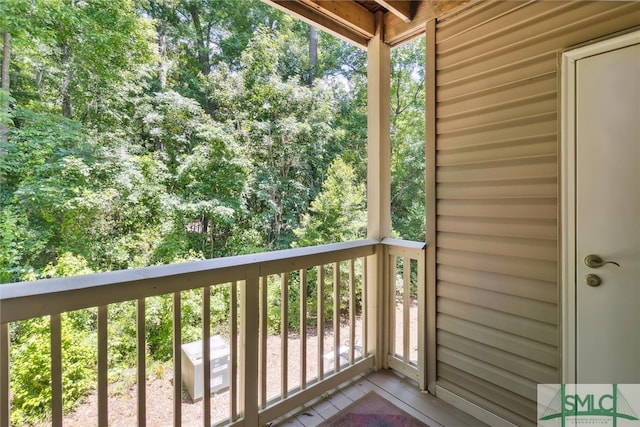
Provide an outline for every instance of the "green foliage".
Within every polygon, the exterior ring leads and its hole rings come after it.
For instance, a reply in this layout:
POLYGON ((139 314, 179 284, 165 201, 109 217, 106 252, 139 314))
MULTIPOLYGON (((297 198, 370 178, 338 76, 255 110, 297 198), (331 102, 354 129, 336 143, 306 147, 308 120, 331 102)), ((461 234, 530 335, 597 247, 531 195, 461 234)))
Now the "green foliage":
POLYGON ((68 252, 66 252, 59 256, 55 265, 49 264, 44 268, 41 277, 44 278, 65 277, 88 274, 93 273, 93 271, 89 268, 86 260, 81 256, 76 256, 68 252))
MULTIPOLYGON (((4 108, 0 108, 0 125, 7 125, 7 126, 12 124, 13 115, 9 109, 5 110, 4 108)), ((15 99, 9 95, 6 91, 0 89, 0 106, 4 106, 9 105, 15 102, 15 99)), ((2 169, 0 167, 0 174, 2 173, 2 169)))
POLYGON ((425 130, 424 63, 425 41, 424 37, 396 49, 392 52, 391 117, 391 142, 392 146, 391 183, 391 212, 393 229, 397 231, 402 239, 425 241, 425 130))
MULTIPOLYGON (((11 344, 11 389, 13 409, 11 413, 11 425, 20 425, 29 424, 44 417, 50 411, 51 405, 50 361, 51 350, 48 338, 50 331, 48 319, 40 318, 23 322, 20 326, 22 334, 11 344)), ((80 398, 94 386, 96 379, 95 365, 97 344, 95 335, 73 328, 69 320, 66 316, 62 322, 62 333, 63 373, 62 380, 64 409, 68 410, 75 406, 80 398)))
POLYGON ((333 161, 328 170, 327 175, 322 185, 322 190, 311 203, 310 212, 304 215, 300 227, 294 231, 298 238, 297 245, 302 246, 309 246, 353 240, 365 237, 366 228, 366 218, 365 189, 363 184, 357 182, 353 168, 338 157, 333 161))
MULTIPOLYGON (((176 246, 199 251, 210 258, 228 253, 225 247, 225 239, 216 239, 216 236, 228 236, 242 210, 247 178, 247 161, 230 129, 212 120, 197 103, 174 92, 169 91, 157 95, 139 109, 139 120, 143 126, 142 141, 166 169, 166 187, 174 195, 171 209, 173 214, 174 226, 163 245, 162 251, 182 256, 185 252, 174 252, 176 246), (190 237, 184 235, 187 229, 195 230, 190 237)), ((157 254, 162 259, 167 259, 166 255, 157 254)))
POLYGON ((153 60, 152 33, 147 21, 137 13, 131 0, 93 0, 85 2, 70 2, 63 0, 40 0, 30 3, 25 13, 20 15, 23 19, 14 24, 19 27, 14 38, 16 47, 14 63, 18 70, 15 93, 25 95, 47 111, 58 111, 68 118, 77 118, 97 124, 106 123, 115 124, 126 115, 114 114, 126 95, 128 85, 146 73, 143 66, 153 60), (37 87, 33 87, 33 80, 37 81, 37 87))
MULTIPOLYGON (((267 325, 269 334, 279 334, 282 330, 282 280, 280 275, 267 276, 267 325)), ((298 272, 295 272, 288 275, 287 289, 288 303, 287 317, 288 321, 287 326, 288 331, 300 331, 300 280, 298 272)))
MULTIPOLYGON (((173 352, 173 295, 163 295, 147 299, 146 314, 146 336, 149 355, 153 360, 166 361, 171 359, 173 352)), ((202 331, 202 291, 198 289, 181 292, 181 301, 182 342, 192 342, 201 338, 202 331)), ((211 321, 215 326, 224 320, 219 316, 228 314, 228 291, 225 296, 223 286, 213 288, 211 301, 212 311, 211 321), (220 310, 220 305, 226 303, 225 310, 220 310)))
POLYGON ((332 91, 327 87, 322 87, 321 82, 312 88, 301 86, 291 80, 285 82, 274 76, 258 89, 250 92, 244 103, 249 118, 241 123, 241 135, 252 163, 261 167, 252 169, 250 191, 247 202, 249 210, 254 213, 252 226, 268 237, 267 242, 277 248, 288 247, 294 239, 293 229, 297 228, 301 217, 307 210, 310 201, 318 191, 328 164, 335 153, 334 143, 339 134, 332 127, 333 108, 332 91))
POLYGON ((0 283, 6 283, 18 281, 31 269, 31 265, 45 245, 46 240, 41 233, 29 226, 29 220, 25 212, 18 207, 14 206, 5 206, 0 212, 0 283))

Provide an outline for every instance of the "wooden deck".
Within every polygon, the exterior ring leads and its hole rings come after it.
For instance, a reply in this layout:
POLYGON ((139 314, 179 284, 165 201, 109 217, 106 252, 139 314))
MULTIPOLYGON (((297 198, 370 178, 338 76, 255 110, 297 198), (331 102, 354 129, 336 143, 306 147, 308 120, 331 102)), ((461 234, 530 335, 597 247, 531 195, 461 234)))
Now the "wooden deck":
POLYGON ((417 383, 391 370, 384 370, 357 377, 323 397, 310 402, 302 408, 292 412, 270 424, 271 427, 313 427, 332 416, 370 391, 374 391, 408 413, 432 427, 471 427, 488 426, 486 424, 427 393, 420 392, 417 383))

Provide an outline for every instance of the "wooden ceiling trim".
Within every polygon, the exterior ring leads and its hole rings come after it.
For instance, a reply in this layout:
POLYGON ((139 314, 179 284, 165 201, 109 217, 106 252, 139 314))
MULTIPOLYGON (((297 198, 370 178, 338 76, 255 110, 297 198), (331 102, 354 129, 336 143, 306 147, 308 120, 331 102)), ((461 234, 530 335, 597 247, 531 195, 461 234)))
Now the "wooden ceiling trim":
POLYGON ((282 11, 298 18, 312 25, 319 27, 325 31, 341 39, 352 43, 361 48, 366 48, 370 37, 366 37, 359 33, 339 24, 334 20, 303 4, 297 1, 283 0, 261 0, 264 2, 282 11))
POLYGON ((427 22, 460 7, 471 0, 261 0, 266 3, 286 12, 322 29, 337 37, 350 42, 362 48, 366 48, 368 42, 375 34, 375 14, 383 14, 383 41, 390 46, 397 46, 424 34, 427 22))
POLYGON ((413 11, 412 2, 408 0, 376 0, 376 2, 382 6, 387 10, 399 18, 406 23, 411 23, 413 16, 413 11))
POLYGON ((316 0, 299 0, 299 2, 304 4, 310 8, 315 10, 322 15, 327 17, 343 25, 353 31, 361 34, 367 38, 373 37, 375 33, 375 17, 369 10, 357 3, 352 1, 316 0))

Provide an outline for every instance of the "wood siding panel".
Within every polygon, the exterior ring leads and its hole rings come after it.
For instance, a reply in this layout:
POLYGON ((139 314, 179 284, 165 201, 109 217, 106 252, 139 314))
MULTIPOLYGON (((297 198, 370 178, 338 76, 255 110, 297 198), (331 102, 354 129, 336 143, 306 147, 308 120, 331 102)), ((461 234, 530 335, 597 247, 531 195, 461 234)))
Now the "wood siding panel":
POLYGON ((518 425, 535 425, 537 382, 560 382, 559 355, 558 169, 558 56, 565 49, 640 26, 640 2, 484 1, 441 19, 436 26, 436 141, 435 146, 436 190, 437 366, 437 385, 518 425))

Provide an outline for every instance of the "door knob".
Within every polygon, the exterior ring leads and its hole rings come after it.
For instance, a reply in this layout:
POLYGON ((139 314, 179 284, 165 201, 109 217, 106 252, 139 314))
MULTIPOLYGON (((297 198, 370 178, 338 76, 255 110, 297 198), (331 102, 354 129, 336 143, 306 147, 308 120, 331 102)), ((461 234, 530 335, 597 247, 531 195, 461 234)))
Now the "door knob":
POLYGON ((613 264, 619 267, 620 267, 620 264, 614 261, 603 261, 601 257, 597 255, 592 254, 585 257, 584 261, 587 266, 591 268, 599 268, 606 264, 613 264))
POLYGON ((585 280, 586 284, 590 286, 595 287, 599 286, 602 282, 601 278, 597 275, 593 274, 589 274, 585 276, 585 280))

